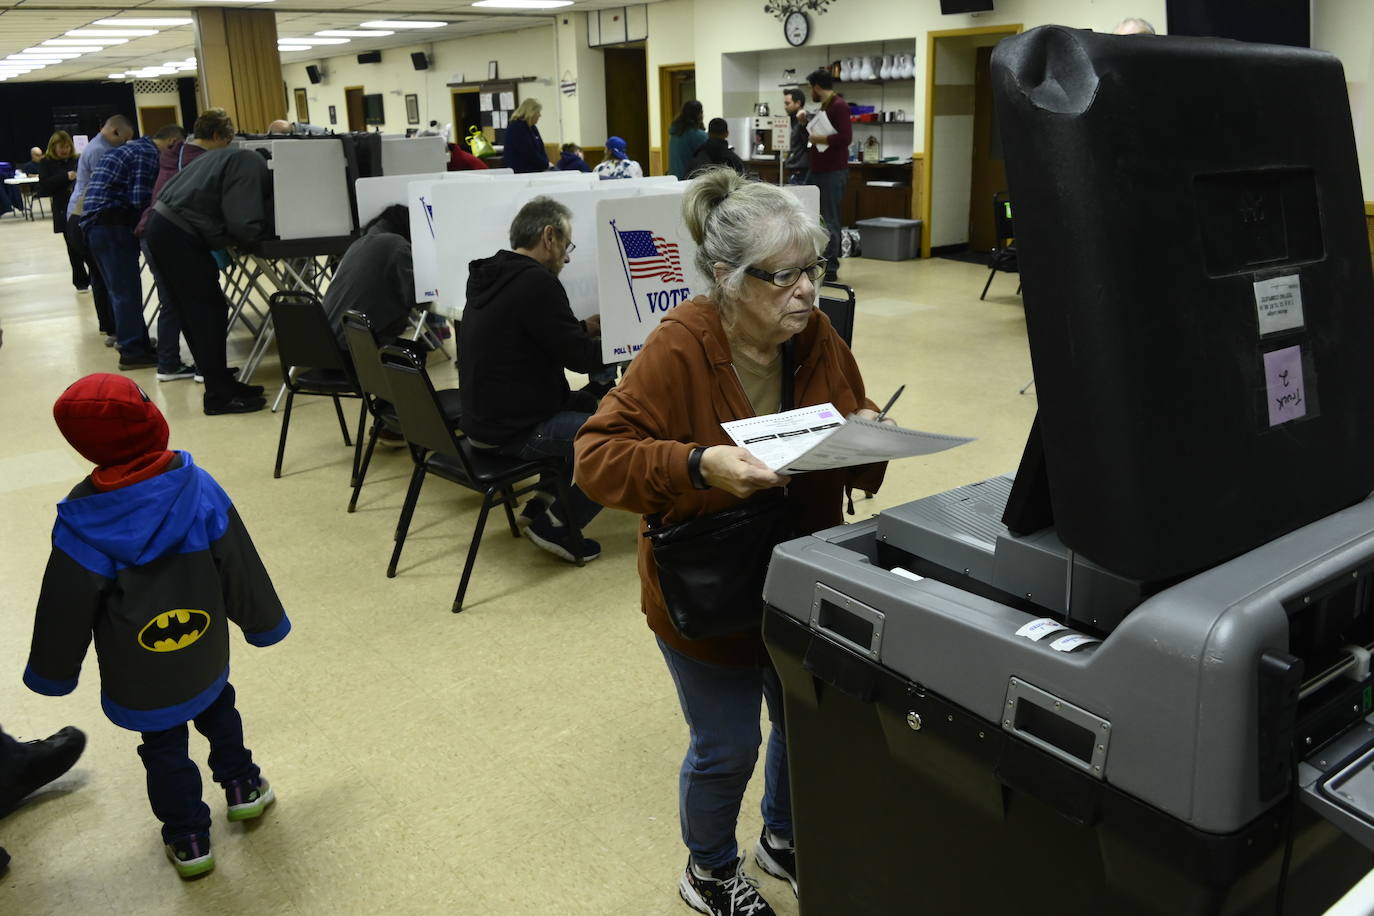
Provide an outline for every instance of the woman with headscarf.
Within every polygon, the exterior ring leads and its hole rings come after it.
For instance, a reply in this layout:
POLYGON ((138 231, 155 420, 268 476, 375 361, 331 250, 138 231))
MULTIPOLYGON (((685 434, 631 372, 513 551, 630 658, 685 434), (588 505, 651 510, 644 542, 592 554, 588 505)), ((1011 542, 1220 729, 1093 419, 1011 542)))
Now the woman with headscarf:
POLYGON ((532 97, 524 99, 512 115, 505 132, 503 158, 505 165, 517 173, 546 172, 550 165, 546 149, 536 125, 542 113, 542 104, 536 99, 532 97))
POLYGON ((612 136, 607 139, 605 157, 592 171, 602 180, 615 179, 640 178, 644 175, 639 162, 629 158, 626 142, 618 136, 612 136))

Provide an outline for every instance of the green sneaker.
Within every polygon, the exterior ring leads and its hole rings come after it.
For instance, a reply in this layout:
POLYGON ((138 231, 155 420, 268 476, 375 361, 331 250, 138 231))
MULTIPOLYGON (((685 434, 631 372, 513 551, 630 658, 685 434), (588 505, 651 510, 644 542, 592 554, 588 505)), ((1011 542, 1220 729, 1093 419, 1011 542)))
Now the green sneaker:
POLYGON ((166 854, 181 878, 188 879, 213 871, 215 865, 208 832, 176 838, 165 846, 166 854))
POLYGON ((267 780, 259 778, 256 782, 249 780, 233 781, 224 787, 228 804, 227 817, 231 822, 256 818, 262 815, 266 808, 275 801, 275 794, 267 780))

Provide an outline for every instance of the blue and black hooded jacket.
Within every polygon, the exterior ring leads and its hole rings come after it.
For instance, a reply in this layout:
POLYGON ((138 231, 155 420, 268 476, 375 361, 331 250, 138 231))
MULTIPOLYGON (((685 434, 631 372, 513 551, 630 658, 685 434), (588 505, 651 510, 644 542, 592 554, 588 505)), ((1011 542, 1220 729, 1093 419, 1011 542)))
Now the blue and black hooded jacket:
POLYGON ((284 639, 291 626, 253 544, 232 503, 220 486, 183 451, 165 472, 127 487, 101 493, 87 478, 59 504, 52 549, 39 598, 25 684, 41 694, 64 695, 75 689, 86 651, 93 636, 100 669, 103 710, 115 724, 140 732, 162 731, 193 719, 217 698, 229 676, 229 620, 240 626, 251 645, 267 646, 284 639))

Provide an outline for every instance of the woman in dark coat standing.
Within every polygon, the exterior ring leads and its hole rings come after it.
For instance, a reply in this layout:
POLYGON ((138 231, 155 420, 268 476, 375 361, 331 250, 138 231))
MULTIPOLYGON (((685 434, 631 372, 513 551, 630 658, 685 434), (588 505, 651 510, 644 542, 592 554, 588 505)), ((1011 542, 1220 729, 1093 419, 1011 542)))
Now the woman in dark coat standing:
POLYGON ((512 115, 505 132, 503 158, 505 165, 517 173, 543 172, 549 169, 549 159, 541 136, 536 126, 542 112, 542 104, 535 98, 526 98, 512 115))
MULTIPOLYGON (((65 235, 67 206, 75 183, 77 158, 71 136, 65 131, 59 130, 52 134, 43 157, 39 162, 39 173, 38 194, 52 198, 52 217, 54 233, 65 235)), ((67 250, 72 271, 72 282, 78 291, 85 291, 91 283, 87 266, 80 251, 74 249, 68 240, 67 250)))

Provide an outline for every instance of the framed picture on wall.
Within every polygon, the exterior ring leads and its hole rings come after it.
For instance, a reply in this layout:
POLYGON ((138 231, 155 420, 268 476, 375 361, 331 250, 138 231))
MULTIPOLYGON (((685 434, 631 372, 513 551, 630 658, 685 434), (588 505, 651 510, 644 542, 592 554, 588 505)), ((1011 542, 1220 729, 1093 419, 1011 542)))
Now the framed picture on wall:
POLYGON ((488 62, 488 70, 487 79, 496 79, 498 76, 498 61, 493 60, 488 62))
POLYGON ((418 100, 418 94, 405 94, 405 103, 407 119, 407 123, 413 125, 420 123, 418 100))
POLYGON ((332 105, 328 106, 329 124, 332 125, 337 125, 337 117, 336 106, 332 105))
POLYGON ((296 122, 306 124, 310 123, 306 90, 303 88, 295 88, 293 91, 296 113, 296 122))

